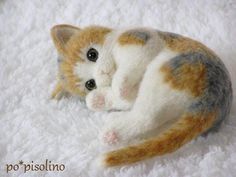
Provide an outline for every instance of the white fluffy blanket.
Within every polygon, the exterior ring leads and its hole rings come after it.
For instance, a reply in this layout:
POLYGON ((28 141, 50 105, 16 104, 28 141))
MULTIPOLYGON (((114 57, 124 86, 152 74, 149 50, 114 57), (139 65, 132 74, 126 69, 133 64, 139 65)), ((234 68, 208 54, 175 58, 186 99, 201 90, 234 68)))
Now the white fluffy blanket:
POLYGON ((50 29, 54 24, 67 23, 83 27, 90 24, 106 25, 111 27, 148 26, 163 30, 179 33, 201 41, 214 50, 222 59, 230 71, 233 83, 234 92, 236 92, 236 0, 173 0, 136 0, 132 1, 124 0, 95 0, 44 0, 0 0, 0 120, 0 176, 25 176, 34 177, 45 176, 84 177, 88 176, 123 177, 153 176, 164 177, 201 177, 236 177, 236 100, 235 96, 229 121, 224 124, 219 132, 211 135, 206 138, 198 138, 174 153, 121 168, 98 170, 91 165, 101 150, 97 135, 103 123, 102 116, 107 113, 95 113, 88 110, 83 103, 75 99, 65 99, 59 102, 49 99, 55 81, 57 68, 56 60, 57 54, 50 38, 50 29), (65 171, 34 171, 30 170, 24 173, 23 167, 27 165, 45 164, 46 158, 53 163, 65 164, 65 171), (13 165, 15 169, 9 170, 13 165), (18 163, 22 160, 23 164, 18 163))

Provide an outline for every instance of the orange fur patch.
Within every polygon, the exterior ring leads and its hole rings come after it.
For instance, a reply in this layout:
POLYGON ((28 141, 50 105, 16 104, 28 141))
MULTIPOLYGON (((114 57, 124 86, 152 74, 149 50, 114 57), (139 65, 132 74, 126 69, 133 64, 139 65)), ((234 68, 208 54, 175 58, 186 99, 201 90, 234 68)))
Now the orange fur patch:
POLYGON ((141 39, 136 37, 136 36, 133 35, 128 32, 126 32, 122 34, 121 35, 118 40, 119 44, 124 45, 128 45, 132 44, 135 45, 144 45, 145 43, 145 41, 141 39))
POLYGON ((76 35, 71 39, 70 39, 66 45, 66 49, 67 51, 66 55, 70 58, 74 60, 79 60, 79 54, 81 50, 87 47, 91 44, 103 44, 105 40, 105 36, 110 32, 111 32, 111 29, 102 27, 90 26, 92 27, 88 27, 82 30, 76 35))
POLYGON ((186 114, 178 121, 174 124, 167 130, 161 134, 157 137, 146 141, 138 145, 131 146, 110 152, 106 154, 105 153, 105 157, 104 161, 106 166, 115 166, 123 164, 129 164, 155 156, 158 156, 175 151, 183 145, 207 130, 207 129, 211 127, 216 117, 216 113, 204 114, 206 115, 200 114, 193 115, 191 114, 186 114))
POLYGON ((216 55, 213 51, 201 43, 195 40, 191 39, 187 37, 181 36, 177 36, 173 37, 167 33, 163 32, 159 32, 159 36, 163 39, 167 47, 176 52, 184 53, 193 52, 201 52, 207 55, 207 56, 211 56, 215 57, 216 55))
POLYGON ((61 82, 59 80, 53 91, 51 95, 51 99, 55 99, 59 100, 63 97, 68 97, 70 95, 64 88, 61 82))
POLYGON ((58 95, 62 92, 63 92, 63 88, 60 82, 58 82, 53 91, 51 95, 52 100, 53 99, 57 99, 58 95))
POLYGON ((70 60, 68 59, 61 63, 59 67, 60 72, 62 72, 65 77, 66 78, 62 81, 61 82, 63 86, 64 89, 70 93, 74 95, 76 95, 85 96, 85 92, 79 89, 79 87, 77 87, 77 85, 80 81, 80 80, 74 73, 75 60, 70 60))
POLYGON ((160 71, 164 73, 164 81, 171 85, 172 88, 180 90, 186 90, 192 95, 195 97, 197 97, 201 95, 206 87, 206 70, 205 66, 201 63, 199 63, 192 65, 187 63, 185 64, 175 70, 178 70, 178 75, 172 72, 172 70, 170 66, 167 65, 169 64, 165 64, 161 67, 160 71))

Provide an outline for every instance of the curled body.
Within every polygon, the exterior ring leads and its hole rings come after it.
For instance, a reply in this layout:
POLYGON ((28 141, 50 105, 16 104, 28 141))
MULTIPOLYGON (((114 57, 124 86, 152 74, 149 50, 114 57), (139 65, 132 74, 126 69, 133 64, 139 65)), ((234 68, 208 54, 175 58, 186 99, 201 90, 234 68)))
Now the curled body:
POLYGON ((106 122, 99 136, 102 143, 109 145, 113 145, 121 143, 132 143, 134 139, 140 138, 144 139, 140 143, 109 152, 102 156, 100 163, 105 166, 114 166, 136 162, 141 160, 175 151, 186 143, 199 136, 218 129, 224 119, 228 118, 232 100, 232 92, 230 76, 226 68, 220 59, 214 52, 198 41, 176 34, 148 28, 140 28, 120 30, 97 26, 90 26, 82 29, 68 25, 57 25, 51 29, 52 38, 59 54, 58 67, 59 65, 58 83, 51 97, 59 99, 65 95, 71 95, 78 96, 85 100, 88 108, 95 111, 116 111, 109 114, 106 122))

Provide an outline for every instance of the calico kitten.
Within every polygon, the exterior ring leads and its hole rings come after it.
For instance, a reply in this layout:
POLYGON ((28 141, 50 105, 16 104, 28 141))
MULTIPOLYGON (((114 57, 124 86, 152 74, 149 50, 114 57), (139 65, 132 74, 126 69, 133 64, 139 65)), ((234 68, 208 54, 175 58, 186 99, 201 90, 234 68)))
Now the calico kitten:
POLYGON ((131 163, 155 156, 162 155, 175 151, 186 143, 198 136, 217 129, 224 119, 228 117, 232 100, 232 91, 229 73, 222 62, 216 54, 201 43, 186 37, 171 33, 159 31, 154 29, 140 28, 125 30, 118 30, 96 26, 92 26, 81 29, 70 25, 57 25, 51 29, 52 38, 59 54, 58 62, 59 70, 59 76, 58 83, 52 95, 56 99, 66 94, 77 95, 86 100, 88 108, 95 111, 122 110, 118 112, 110 113, 108 121, 104 126, 101 133, 101 141, 109 145, 127 142, 141 137, 146 139, 140 143, 109 152, 102 156, 101 163, 105 166, 113 166, 131 163))

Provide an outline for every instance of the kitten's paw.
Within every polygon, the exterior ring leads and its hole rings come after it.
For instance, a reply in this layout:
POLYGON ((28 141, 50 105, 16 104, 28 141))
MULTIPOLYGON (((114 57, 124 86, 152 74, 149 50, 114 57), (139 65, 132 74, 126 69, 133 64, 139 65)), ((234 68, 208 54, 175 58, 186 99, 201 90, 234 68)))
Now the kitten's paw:
POLYGON ((117 144, 119 140, 118 135, 115 131, 111 130, 109 131, 108 131, 104 133, 102 138, 103 142, 104 143, 109 145, 113 145, 117 144))
POLYGON ((121 87, 119 93, 120 91, 120 97, 123 99, 128 99, 129 97, 130 90, 129 92, 130 88, 125 85, 126 86, 121 87))
POLYGON ((91 92, 91 94, 89 94, 86 98, 86 103, 89 109, 96 111, 100 111, 104 109, 105 105, 105 98, 103 94, 95 92, 91 92))
POLYGON ((120 97, 121 98, 124 100, 130 101, 131 100, 135 99, 135 98, 137 94, 138 86, 140 84, 136 83, 138 84, 132 83, 132 82, 127 79, 129 78, 125 78, 122 82, 123 83, 119 86, 121 87, 118 87, 118 94, 120 97))
POLYGON ((107 97, 106 93, 104 93, 98 90, 95 90, 91 92, 87 95, 86 100, 87 107, 92 110, 97 111, 102 111, 107 110, 112 106, 111 101, 108 100, 107 97))
POLYGON ((127 122, 127 113, 125 112, 115 112, 108 114, 105 118, 105 124, 100 135, 100 139, 103 145, 117 145, 121 144, 126 143, 130 140, 130 137, 132 137, 132 122, 131 124, 127 122))

